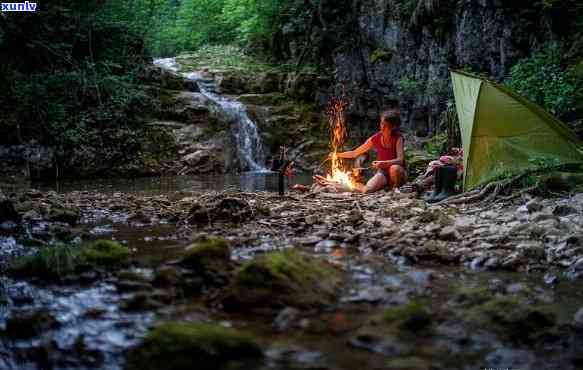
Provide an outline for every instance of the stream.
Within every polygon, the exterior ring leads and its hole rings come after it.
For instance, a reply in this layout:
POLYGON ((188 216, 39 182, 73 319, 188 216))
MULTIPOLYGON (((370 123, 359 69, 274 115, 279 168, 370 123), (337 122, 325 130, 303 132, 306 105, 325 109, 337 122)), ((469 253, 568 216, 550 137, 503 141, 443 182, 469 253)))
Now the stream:
MULTIPOLYGON (((31 336, 17 332, 0 338, 0 369, 123 369, 127 350, 138 344, 152 325, 170 319, 211 322, 252 332, 258 337, 265 354, 259 369, 467 369, 490 368, 533 369, 578 369, 581 351, 581 333, 569 325, 575 313, 583 304, 583 295, 578 281, 550 281, 545 274, 490 271, 438 264, 410 264, 401 257, 372 253, 370 247, 354 247, 345 243, 334 243, 331 234, 325 242, 310 242, 311 234, 326 235, 326 228, 306 228, 289 226, 274 234, 243 225, 202 227, 187 230, 224 236, 235 244, 231 260, 241 263, 273 251, 290 248, 289 240, 300 240, 296 247, 314 258, 327 260, 342 271, 342 284, 334 304, 318 310, 299 310, 288 307, 273 315, 226 312, 187 296, 170 297, 170 291, 157 288, 152 292, 162 303, 142 305, 139 298, 160 264, 179 257, 183 248, 192 243, 180 223, 159 217, 136 217, 115 204, 135 203, 158 204, 170 199, 219 193, 231 184, 233 193, 252 191, 268 200, 273 198, 272 210, 280 207, 274 195, 257 190, 273 190, 270 176, 263 174, 245 175, 204 179, 187 177, 125 181, 77 182, 59 185, 56 193, 44 188, 46 195, 30 190, 30 197, 64 197, 72 197, 83 205, 80 227, 88 233, 83 238, 101 238, 118 240, 132 250, 132 263, 127 271, 142 276, 145 283, 127 284, 116 274, 97 275, 91 271, 59 284, 45 284, 40 280, 0 277, 0 330, 8 330, 8 320, 30 320, 30 315, 44 315, 42 329, 31 336), (475 312, 466 302, 493 297, 523 305, 525 309, 542 304, 553 312, 557 320, 553 330, 538 332, 539 316, 518 316, 521 326, 514 328, 510 322, 509 331, 524 330, 525 338, 506 339, 503 333, 474 328, 472 318, 475 312), (374 318, 393 307, 400 307, 412 301, 419 302, 432 313, 431 331, 413 330, 413 336, 389 335, 374 318), (537 335, 526 341, 530 329, 537 335)), ((6 263, 14 256, 33 252, 37 248, 23 245, 15 231, 5 227, 0 231, 0 260, 6 263)), ((32 230, 39 239, 42 232, 32 230)))

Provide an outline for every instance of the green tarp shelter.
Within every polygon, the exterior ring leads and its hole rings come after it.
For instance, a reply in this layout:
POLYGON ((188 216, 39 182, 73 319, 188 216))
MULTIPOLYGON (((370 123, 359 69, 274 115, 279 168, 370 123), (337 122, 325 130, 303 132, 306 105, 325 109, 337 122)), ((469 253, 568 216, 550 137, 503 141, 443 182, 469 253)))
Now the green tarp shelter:
POLYGON ((520 96, 509 89, 498 84, 464 72, 452 71, 453 88, 461 132, 462 144, 464 151, 464 177, 463 182, 464 190, 468 190, 484 184, 503 175, 516 174, 545 165, 555 165, 583 163, 583 149, 582 144, 570 128, 537 105, 520 96))

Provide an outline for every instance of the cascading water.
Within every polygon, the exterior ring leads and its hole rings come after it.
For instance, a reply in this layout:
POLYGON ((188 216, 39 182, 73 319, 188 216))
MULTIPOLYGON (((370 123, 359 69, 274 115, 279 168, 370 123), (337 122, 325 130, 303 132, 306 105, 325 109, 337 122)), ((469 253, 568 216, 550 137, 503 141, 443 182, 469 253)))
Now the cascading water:
MULTIPOLYGON (((237 122, 233 131, 236 141, 238 158, 242 169, 258 172, 268 172, 264 165, 265 161, 265 155, 261 139, 256 124, 249 117, 243 104, 218 94, 213 81, 205 78, 198 73, 186 73, 185 77, 196 82, 200 89, 201 93, 221 107, 229 122, 237 122)), ((175 58, 155 59, 155 64, 175 72, 179 72, 179 66, 176 62, 175 58)))

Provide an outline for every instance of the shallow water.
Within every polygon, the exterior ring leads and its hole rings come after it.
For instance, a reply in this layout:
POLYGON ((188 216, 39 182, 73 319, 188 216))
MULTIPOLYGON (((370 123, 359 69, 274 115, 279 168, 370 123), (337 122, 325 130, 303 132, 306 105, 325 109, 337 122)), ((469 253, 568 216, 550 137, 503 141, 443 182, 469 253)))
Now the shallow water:
MULTIPOLYGON (((432 339, 420 337, 411 342, 418 348, 413 355, 401 356, 426 363, 437 360, 436 350, 447 354, 481 352, 480 360, 443 368, 475 369, 485 367, 527 369, 536 363, 540 369, 576 369, 568 360, 561 359, 561 351, 555 347, 542 354, 529 347, 510 346, 488 333, 472 333, 461 321, 462 310, 451 302, 459 286, 488 288, 494 294, 514 296, 533 304, 549 304, 557 315, 560 325, 571 322, 574 314, 583 304, 583 293, 577 282, 563 280, 556 286, 545 284, 542 274, 473 271, 459 267, 435 266, 406 266, 389 257, 367 256, 354 249, 305 247, 304 251, 343 266, 345 285, 339 295, 339 303, 322 312, 301 312, 291 327, 282 332, 274 331, 272 318, 241 314, 235 315, 193 307, 194 300, 174 303, 160 311, 128 312, 122 308, 129 298, 128 293, 118 292, 114 284, 106 280, 63 286, 36 286, 27 282, 0 278, 0 299, 4 290, 10 299, 8 304, 0 304, 0 332, 8 319, 16 313, 45 308, 55 317, 59 325, 32 339, 7 340, 0 337, 0 369, 42 369, 44 360, 59 369, 122 368, 126 350, 140 341, 148 327, 162 318, 209 320, 253 332, 259 336, 268 356, 262 369, 382 369, 392 357, 378 352, 380 347, 372 343, 354 341, 356 329, 388 307, 404 303, 410 299, 422 299, 443 318, 432 339), (85 351, 82 355, 75 349, 80 340, 84 343, 85 351), (453 315, 449 320, 442 315, 453 315)), ((85 190, 106 193, 124 192, 150 196, 178 191, 234 189, 248 191, 277 191, 277 178, 275 174, 250 173, 239 176, 187 176, 126 180, 118 179, 62 183, 42 188, 64 192, 85 190)), ((157 221, 146 224, 127 223, 127 216, 109 214, 105 223, 87 219, 90 234, 107 239, 112 238, 128 244, 146 275, 152 272, 147 266, 156 266, 160 261, 174 258, 188 242, 177 238, 175 225, 157 221)), ((241 245, 233 254, 234 260, 245 260, 280 247, 272 237, 253 245, 241 245)), ((11 255, 26 251, 12 236, 0 237, 0 255, 11 255)), ((310 184, 311 180, 308 175, 293 178, 294 183, 310 184)))
MULTIPOLYGON (((42 190, 53 190, 63 193, 74 191, 91 191, 107 193, 120 192, 133 193, 141 195, 155 195, 178 191, 220 191, 228 189, 250 192, 261 191, 278 192, 278 174, 274 172, 247 172, 239 174, 215 175, 199 175, 151 177, 128 179, 117 178, 74 181, 64 181, 56 183, 34 184, 30 187, 42 190)), ((286 180, 285 185, 297 184, 312 185, 312 177, 308 174, 297 174, 286 180)))

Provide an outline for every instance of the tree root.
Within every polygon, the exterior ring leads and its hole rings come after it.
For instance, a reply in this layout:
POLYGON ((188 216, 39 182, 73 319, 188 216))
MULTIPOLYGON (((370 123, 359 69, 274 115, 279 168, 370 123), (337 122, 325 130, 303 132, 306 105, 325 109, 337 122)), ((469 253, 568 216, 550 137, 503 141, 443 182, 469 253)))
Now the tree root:
POLYGON ((488 184, 481 189, 475 190, 448 198, 435 204, 440 205, 466 204, 480 202, 480 205, 484 205, 492 203, 498 200, 508 201, 516 198, 524 194, 532 191, 536 189, 536 186, 530 187, 517 192, 515 190, 516 184, 528 173, 524 173, 515 177, 494 182, 488 184))

